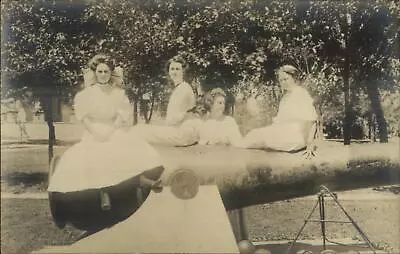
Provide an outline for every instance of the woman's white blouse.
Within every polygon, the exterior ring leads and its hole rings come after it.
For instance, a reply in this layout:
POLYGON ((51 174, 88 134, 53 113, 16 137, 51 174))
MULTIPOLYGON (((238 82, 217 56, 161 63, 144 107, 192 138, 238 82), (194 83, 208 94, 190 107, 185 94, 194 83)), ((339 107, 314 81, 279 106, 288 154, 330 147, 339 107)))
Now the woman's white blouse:
POLYGON ((192 109, 195 105, 196 101, 195 100, 195 96, 192 88, 187 82, 183 82, 174 89, 170 97, 167 109, 166 121, 167 125, 180 125, 184 120, 185 115, 188 110, 192 109))
POLYGON ((284 95, 281 101, 279 106, 279 110, 277 116, 273 120, 274 123, 287 123, 303 121, 315 121, 317 118, 317 114, 315 108, 313 104, 313 100, 305 88, 298 86, 291 91, 284 95))
MULTIPOLYGON (((115 130, 108 140, 104 142, 96 141, 88 131, 85 131, 81 141, 70 147, 62 156, 58 164, 49 184, 48 191, 63 192, 70 192, 101 188, 114 185, 140 174, 146 170, 161 166, 161 161, 157 152, 137 134, 120 128, 115 130)), ((112 123, 119 114, 125 122, 131 117, 131 107, 129 102, 122 89, 116 88, 108 93, 104 93, 99 86, 92 86, 85 89, 75 96, 75 111, 77 119, 81 120, 85 117, 90 117, 93 126, 97 132, 106 132, 112 127, 112 123)))
POLYGON ((211 119, 205 120, 201 125, 199 129, 199 144, 208 144, 212 145, 214 144, 229 145, 235 145, 239 144, 242 140, 242 136, 239 130, 239 128, 236 122, 233 118, 229 116, 225 116, 223 120, 219 120, 211 119))
POLYGON ((93 85, 83 90, 76 95, 74 101, 74 107, 76 119, 80 121, 86 116, 88 116, 96 121, 97 119, 101 122, 108 121, 106 120, 112 121, 119 114, 124 121, 128 121, 132 114, 132 110, 131 105, 123 89, 115 88, 108 93, 104 93, 99 86, 93 85))

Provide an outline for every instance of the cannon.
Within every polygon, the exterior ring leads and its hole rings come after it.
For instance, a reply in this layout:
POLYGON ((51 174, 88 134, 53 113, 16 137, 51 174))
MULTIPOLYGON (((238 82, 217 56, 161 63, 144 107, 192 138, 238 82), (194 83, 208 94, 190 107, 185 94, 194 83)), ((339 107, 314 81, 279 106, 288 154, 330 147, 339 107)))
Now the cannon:
MULTIPOLYGON (((221 196, 224 206, 227 211, 239 209, 248 206, 314 194, 318 193, 320 185, 326 185, 331 191, 347 190, 387 184, 400 183, 400 161, 397 146, 381 144, 354 144, 350 147, 336 144, 318 150, 317 156, 311 160, 307 160, 299 153, 268 152, 259 150, 252 150, 227 147, 194 146, 188 147, 171 147, 161 146, 155 147, 162 158, 163 168, 147 173, 151 179, 161 179, 165 186, 171 185, 171 178, 178 170, 189 170, 196 175, 197 183, 192 185, 216 185, 221 196)), ((63 198, 61 193, 49 193, 50 206, 54 220, 58 226, 63 227, 67 221, 79 229, 88 230, 98 230, 112 225, 127 218, 138 210, 149 194, 151 190, 134 186, 135 179, 129 179, 118 190, 89 191, 81 193, 75 193, 74 198, 63 198), (103 204, 108 197, 111 201, 111 209, 103 204), (83 211, 81 206, 89 208, 83 211)), ((57 158, 51 162, 50 176, 54 170, 57 158)))
MULTIPOLYGON (((57 192, 48 192, 48 196, 51 214, 56 225, 60 228, 64 228, 67 222, 76 228, 90 232, 94 232, 111 226, 127 218, 137 210, 148 196, 151 190, 159 192, 161 190, 158 186, 154 188, 140 186, 139 181, 140 174, 125 180, 117 185, 105 187, 100 189, 90 189, 65 193, 57 192)), ((163 167, 158 167, 144 172, 143 173, 147 178, 155 181, 159 179, 164 169, 163 167)), ((54 156, 50 162, 49 181, 51 181, 51 177, 55 172, 57 163, 59 160, 59 156, 54 156)))

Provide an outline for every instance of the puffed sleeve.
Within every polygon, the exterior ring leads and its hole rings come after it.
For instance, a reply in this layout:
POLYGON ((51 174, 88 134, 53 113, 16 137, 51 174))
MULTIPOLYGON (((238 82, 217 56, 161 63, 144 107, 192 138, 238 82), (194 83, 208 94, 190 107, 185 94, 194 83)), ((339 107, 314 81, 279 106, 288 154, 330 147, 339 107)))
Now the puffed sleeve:
POLYGON ((125 91, 121 89, 121 90, 118 91, 117 101, 118 113, 121 117, 124 122, 128 122, 133 116, 132 107, 127 96, 126 97, 125 91))
POLYGON ((305 89, 301 87, 297 87, 297 88, 293 90, 290 94, 284 95, 279 106, 279 110, 277 116, 273 120, 274 123, 278 123, 298 121, 316 121, 317 117, 316 111, 313 102, 313 100, 309 93, 305 89))
POLYGON ((317 117, 317 114, 315 109, 313 100, 309 93, 304 89, 299 95, 298 103, 297 107, 298 107, 297 113, 299 114, 297 115, 301 120, 310 121, 316 121, 317 117))
POLYGON ((89 110, 89 107, 87 97, 87 91, 85 90, 81 90, 83 91, 78 92, 75 97, 74 100, 74 110, 76 118, 78 121, 82 121, 84 117, 88 114, 89 110))
POLYGON ((190 110, 194 108, 196 104, 196 101, 194 93, 189 84, 186 91, 186 98, 184 107, 186 110, 186 111, 190 110))

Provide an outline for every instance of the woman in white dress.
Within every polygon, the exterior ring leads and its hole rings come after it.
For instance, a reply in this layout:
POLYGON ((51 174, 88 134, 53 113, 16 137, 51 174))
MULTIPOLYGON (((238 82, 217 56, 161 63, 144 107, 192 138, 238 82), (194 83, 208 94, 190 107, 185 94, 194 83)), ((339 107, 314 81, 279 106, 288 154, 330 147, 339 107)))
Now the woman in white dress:
POLYGON ((206 108, 209 112, 205 117, 204 122, 201 123, 201 127, 199 129, 199 144, 204 145, 218 145, 239 146, 242 141, 242 136, 239 130, 239 128, 234 118, 225 114, 226 104, 226 93, 220 88, 214 88, 206 95, 205 100, 206 108))
POLYGON ((61 157, 50 180, 48 188, 52 213, 57 224, 63 227, 67 221, 80 229, 91 230, 111 225, 129 216, 140 206, 136 201, 136 192, 139 187, 145 188, 148 194, 150 188, 158 187, 161 174, 163 170, 159 157, 155 150, 138 136, 129 131, 131 120, 131 106, 123 90, 118 86, 121 80, 111 59, 104 55, 96 55, 89 63, 92 79, 85 81, 86 88, 77 94, 74 101, 76 117, 85 126, 85 131, 81 141, 68 149, 61 157))
POLYGON ((133 128, 135 133, 139 133, 143 139, 152 144, 167 146, 189 146, 198 142, 198 133, 197 128, 199 120, 196 114, 192 113, 196 105, 196 99, 192 88, 184 79, 188 66, 185 60, 179 56, 175 56, 168 61, 166 67, 169 78, 174 86, 173 91, 169 99, 166 117, 164 125, 144 124, 138 124, 133 128))
POLYGON ((169 77, 173 84, 174 88, 169 100, 167 108, 166 121, 166 125, 181 125, 187 117, 190 111, 195 107, 196 103, 195 95, 192 88, 184 79, 188 69, 188 65, 184 59, 179 56, 175 56, 168 61, 166 66, 168 71, 169 77))
POLYGON ((250 131, 245 137, 241 146, 245 148, 266 149, 270 149, 279 151, 294 152, 306 148, 306 154, 311 155, 313 151, 313 142, 316 130, 316 124, 317 116, 315 108, 313 104, 313 100, 306 89, 301 86, 300 77, 300 73, 298 69, 290 65, 284 65, 277 72, 279 82, 284 92, 284 94, 281 100, 277 116, 273 120, 273 124, 268 126, 250 131))

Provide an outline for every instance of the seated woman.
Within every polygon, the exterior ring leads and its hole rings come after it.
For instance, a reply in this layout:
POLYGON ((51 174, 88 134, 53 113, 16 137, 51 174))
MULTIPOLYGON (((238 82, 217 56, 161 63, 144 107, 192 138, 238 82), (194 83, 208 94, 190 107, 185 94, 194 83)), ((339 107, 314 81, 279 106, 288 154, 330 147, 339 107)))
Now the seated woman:
POLYGON ((242 136, 240 132, 237 124, 233 117, 225 115, 226 103, 226 93, 220 88, 214 88, 207 94, 205 98, 205 102, 206 108, 209 112, 206 116, 199 129, 199 144, 206 145, 227 145, 236 146, 240 145, 242 140, 242 136))
POLYGON ((165 125, 141 124, 136 125, 133 129, 135 133, 137 133, 146 141, 152 144, 155 144, 167 146, 189 146, 198 142, 198 136, 196 127, 198 126, 199 118, 197 114, 193 112, 196 104, 194 92, 190 85, 183 79, 188 69, 188 65, 184 59, 178 56, 175 56, 167 62, 166 68, 168 72, 169 78, 174 86, 167 108, 167 113, 165 121, 165 125))
POLYGON ((277 72, 279 82, 283 89, 284 93, 279 106, 279 110, 277 115, 273 120, 273 124, 268 126, 250 131, 245 137, 241 146, 245 148, 266 149, 270 149, 280 151, 294 152, 302 149, 307 148, 306 152, 308 155, 312 154, 314 136, 316 131, 316 122, 317 116, 316 111, 313 105, 313 101, 306 89, 301 86, 300 79, 300 71, 291 65, 284 65, 277 72))
POLYGON ((167 105, 166 124, 169 125, 181 125, 185 121, 188 116, 189 111, 190 111, 195 107, 196 103, 195 95, 191 86, 185 81, 185 77, 188 71, 188 64, 183 58, 179 56, 175 56, 168 61, 166 65, 166 69, 168 72, 170 80, 174 87, 173 91, 169 99, 168 106, 167 105))
POLYGON ((72 146, 64 153, 50 176, 48 189, 51 209, 54 220, 58 226, 63 227, 68 222, 78 228, 85 230, 94 230, 106 227, 126 218, 136 211, 140 205, 136 198, 137 188, 144 188, 144 195, 148 195, 151 188, 159 187, 159 179, 163 171, 158 154, 149 144, 130 132, 131 106, 123 90, 118 86, 122 78, 114 76, 118 73, 112 61, 107 55, 97 55, 89 61, 90 72, 92 79, 85 79, 86 87, 76 95, 74 102, 76 118, 82 122, 85 128, 84 134, 80 142, 72 146))

